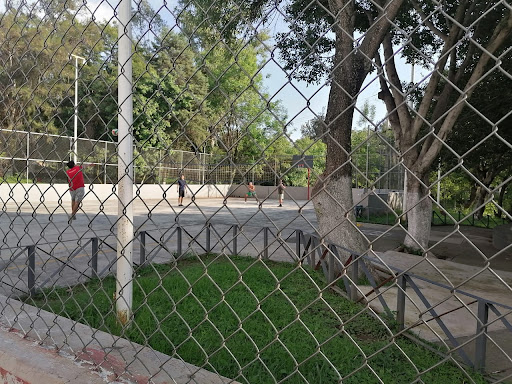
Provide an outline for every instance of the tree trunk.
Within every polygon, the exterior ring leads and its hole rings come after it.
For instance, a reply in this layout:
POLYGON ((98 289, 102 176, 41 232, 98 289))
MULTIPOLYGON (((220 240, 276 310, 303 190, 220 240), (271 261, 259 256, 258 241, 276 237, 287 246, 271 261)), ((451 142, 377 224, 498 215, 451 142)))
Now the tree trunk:
MULTIPOLYGON (((358 95, 366 76, 373 67, 372 59, 389 28, 390 23, 396 16, 403 0, 388 0, 379 12, 379 16, 375 21, 371 30, 359 45, 359 49, 354 49, 354 39, 356 15, 356 1, 328 0, 329 8, 336 21, 332 28, 336 36, 334 60, 331 75, 329 99, 325 121, 326 125, 325 137, 327 144, 326 169, 318 179, 313 189, 313 201, 316 212, 320 234, 325 239, 348 249, 347 254, 341 256, 344 263, 350 253, 362 254, 368 250, 367 242, 357 228, 353 208, 352 187, 351 140, 353 116, 358 95)), ((377 276, 372 267, 368 266, 373 275, 377 276)))
POLYGON ((423 185, 428 185, 428 175, 422 176, 422 182, 416 178, 417 176, 409 175, 407 185, 407 191, 406 208, 408 228, 404 242, 404 246, 409 250, 413 250, 425 252, 427 251, 431 228, 432 206, 432 202, 429 196, 429 189, 423 185))
POLYGON ((352 187, 352 178, 348 174, 335 180, 331 180, 323 185, 322 189, 318 191, 319 183, 315 186, 313 200, 318 221, 318 228, 321 235, 328 241, 341 246, 350 250, 341 254, 343 263, 349 258, 351 253, 362 254, 367 248, 368 243, 362 236, 357 228, 355 216, 353 210, 352 187))
MULTIPOLYGON (((485 201, 487 197, 488 194, 485 188, 480 185, 478 185, 476 189, 476 195, 474 201, 473 208, 474 206, 474 214, 477 219, 482 219, 485 209, 485 201)), ((487 184, 486 187, 488 187, 487 184)))
POLYGON ((504 206, 503 205, 504 199, 506 192, 508 186, 510 182, 506 182, 500 189, 500 191, 498 199, 498 207, 501 207, 501 211, 500 209, 496 209, 495 212, 495 217, 497 218, 501 218, 502 216, 502 211, 503 210, 505 210, 504 206))
POLYGON ((344 8, 334 1, 330 6, 337 14, 336 39, 335 62, 325 121, 327 132, 326 138, 327 144, 326 169, 321 177, 317 181, 313 190, 313 200, 317 216, 319 231, 322 237, 331 242, 342 246, 350 250, 345 255, 341 255, 343 264, 347 260, 351 253, 362 254, 366 249, 364 240, 357 228, 353 212, 352 183, 352 168, 348 162, 351 151, 351 134, 354 110, 359 90, 366 75, 363 58, 353 51, 352 40, 347 38, 345 34, 352 34, 354 30, 354 4, 350 2, 344 8))
POLYGON ((476 198, 478 184, 474 183, 473 184, 471 188, 469 200, 464 204, 464 208, 468 209, 468 208, 472 206, 476 198))

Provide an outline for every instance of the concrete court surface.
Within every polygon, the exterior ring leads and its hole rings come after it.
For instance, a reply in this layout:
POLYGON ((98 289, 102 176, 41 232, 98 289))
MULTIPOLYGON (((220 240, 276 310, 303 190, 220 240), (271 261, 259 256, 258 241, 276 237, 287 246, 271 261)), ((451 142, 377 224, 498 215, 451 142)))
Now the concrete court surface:
MULTIPOLYGON (((221 232, 212 233, 212 242, 228 233, 230 225, 237 224, 246 228, 239 245, 244 251, 239 253, 255 255, 262 251, 263 239, 259 228, 266 226, 273 228, 274 233, 281 231, 289 247, 278 245, 270 250, 270 259, 293 261, 294 238, 292 231, 299 228, 306 232, 315 232, 316 218, 312 204, 305 201, 285 201, 284 207, 278 207, 275 200, 265 200, 261 206, 253 199, 244 204, 243 199, 231 198, 225 202, 221 199, 198 199, 193 202, 186 198, 184 207, 177 207, 175 201, 150 200, 142 201, 136 198, 133 210, 135 231, 146 230, 156 238, 170 234, 170 230, 176 222, 185 227, 190 235, 183 247, 200 251, 190 240, 196 237, 199 242, 204 241, 204 223, 208 221, 221 232)), ((499 252, 492 245, 492 230, 461 226, 460 232, 448 227, 432 227, 431 244, 434 254, 447 260, 434 259, 433 263, 420 263, 421 257, 388 254, 386 263, 402 269, 412 269, 416 275, 425 275, 437 282, 440 274, 431 272, 432 264, 441 263, 444 282, 455 285, 477 273, 480 279, 475 278, 471 287, 472 294, 510 305, 512 277, 508 272, 512 271, 511 252, 499 252), (496 274, 489 276, 486 267, 489 262, 484 257, 493 257, 489 264, 496 274)), ((49 247, 64 260, 78 243, 92 237, 109 237, 108 243, 115 248, 117 205, 86 202, 76 220, 68 225, 67 207, 52 203, 36 206, 25 203, 20 206, 7 204, 0 216, 0 230, 4 238, 0 253, 4 266, 12 256, 14 247, 36 244, 49 247)), ((403 241, 405 231, 401 228, 370 224, 362 224, 359 228, 371 243, 373 250, 379 253, 394 249, 403 241)), ((444 320, 457 326, 454 335, 461 339, 474 334, 476 328, 474 316, 456 310, 448 315, 444 316, 444 320)), ((447 296, 453 296, 449 291, 422 286, 424 293, 432 303, 444 302, 448 307, 438 308, 438 314, 456 307, 458 301, 448 303, 447 296)), ((116 254, 114 250, 103 246, 99 262, 100 268, 115 264, 116 254)), ((435 341, 438 330, 432 321, 425 327, 415 327, 420 336, 435 341)), ((63 263, 42 258, 38 263, 48 268, 47 275, 63 263)), ((84 272, 88 267, 89 259, 78 254, 71 263, 78 268, 82 265, 84 272)), ((410 301, 415 303, 416 310, 409 311, 412 317, 405 320, 412 324, 423 309, 417 309, 418 298, 414 297, 410 301)), ((501 335, 499 339, 511 336, 497 322, 492 331, 501 335)), ((12 270, 11 282, 15 283, 15 276, 25 264, 23 260, 18 266, 8 265, 12 270)), ((163 262, 170 256, 165 252, 155 252, 155 261, 163 262)), ((507 370, 511 363, 505 360, 497 370, 507 370)), ((134 260, 138 260, 138 246, 134 246, 134 260)), ((56 278, 65 278, 65 271, 61 271, 56 278)), ((175 240, 170 240, 169 249, 176 245, 175 240)), ((385 297, 392 303, 394 297, 385 297)), ((394 295, 390 290, 386 295, 394 295)), ((474 305, 469 308, 474 312, 474 305)), ((74 276, 71 281, 77 282, 74 276)))
MULTIPOLYGON (((246 204, 241 198, 228 198, 225 205, 223 199, 197 199, 193 202, 186 198, 184 207, 178 207, 176 201, 158 200, 143 200, 136 197, 133 205, 134 231, 159 229, 163 232, 177 223, 184 226, 203 226, 207 220, 213 224, 227 225, 238 224, 242 226, 260 228, 266 226, 289 233, 296 229, 300 229, 306 232, 315 232, 316 225, 316 216, 311 202, 303 201, 285 201, 283 207, 277 207, 277 200, 264 200, 261 209, 255 200, 249 200, 246 204)), ((65 201, 60 205, 55 202, 24 202, 19 205, 8 201, 0 212, 0 233, 4 239, 0 249, 38 244, 74 241, 98 236, 103 237, 116 232, 117 204, 109 200, 108 204, 88 201, 83 204, 81 211, 72 225, 68 225, 69 202, 65 201)), ((499 270, 512 271, 512 250, 499 253, 492 245, 492 230, 480 228, 461 226, 459 232, 452 226, 437 226, 432 228, 430 244, 435 255, 442 258, 469 265, 484 266, 487 262, 484 256, 491 257, 490 266, 499 270)), ((371 243, 374 251, 386 251, 398 247, 406 234, 403 228, 363 223, 359 228, 371 243)))

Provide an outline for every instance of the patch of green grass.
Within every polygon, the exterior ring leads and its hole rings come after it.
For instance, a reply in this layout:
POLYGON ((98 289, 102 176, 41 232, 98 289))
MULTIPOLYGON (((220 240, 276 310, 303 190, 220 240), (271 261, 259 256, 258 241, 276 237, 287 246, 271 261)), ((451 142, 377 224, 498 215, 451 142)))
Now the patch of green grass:
POLYGON ((11 175, 3 177, 0 177, 0 183, 7 183, 11 184, 22 183, 33 183, 33 179, 29 178, 27 182, 27 180, 26 175, 21 174, 17 174, 15 175, 11 175))
MULTIPOLYGON (((322 291, 319 287, 326 286, 321 273, 287 263, 265 262, 251 258, 218 256, 190 258, 173 266, 153 264, 137 271, 134 286, 134 321, 130 327, 122 328, 116 320, 114 299, 115 281, 112 276, 69 289, 53 288, 26 300, 31 304, 144 345, 244 383, 334 383, 357 384, 379 382, 377 376, 385 383, 409 383, 414 381, 436 384, 468 382, 467 374, 449 362, 440 362, 439 356, 415 344, 407 338, 394 338, 382 323, 368 314, 364 307, 351 302, 328 290, 322 291)), ((475 383, 485 383, 484 379, 478 374, 470 373, 475 383)))

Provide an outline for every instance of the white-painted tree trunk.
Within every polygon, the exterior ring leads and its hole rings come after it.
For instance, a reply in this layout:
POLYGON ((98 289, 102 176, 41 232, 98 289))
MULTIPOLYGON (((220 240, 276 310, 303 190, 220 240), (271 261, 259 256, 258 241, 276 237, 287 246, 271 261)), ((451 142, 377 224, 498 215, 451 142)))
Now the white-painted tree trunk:
MULTIPOLYGON (((344 247, 357 254, 362 254, 368 249, 367 242, 358 230, 353 210, 352 187, 352 180, 350 176, 345 175, 337 179, 330 179, 327 183, 315 185, 313 200, 318 222, 318 230, 325 240, 344 247)), ((350 252, 347 251, 340 255, 344 264, 350 256, 350 252)), ((337 269, 339 273, 339 265, 337 269)))
POLYGON ((408 227, 407 234, 404 241, 404 246, 410 250, 425 252, 428 246, 431 228, 432 202, 429 195, 429 191, 417 181, 408 182, 407 200, 406 204, 407 208, 407 219, 408 227))

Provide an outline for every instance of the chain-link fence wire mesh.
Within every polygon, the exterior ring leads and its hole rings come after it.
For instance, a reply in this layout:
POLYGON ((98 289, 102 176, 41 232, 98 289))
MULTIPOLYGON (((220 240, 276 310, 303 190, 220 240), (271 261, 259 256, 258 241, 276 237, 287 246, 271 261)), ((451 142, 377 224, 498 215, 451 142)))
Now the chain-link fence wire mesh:
POLYGON ((324 1, 256 2, 197 0, 158 4, 151 2, 53 2, 7 1, 0 6, 0 190, 2 323, 113 371, 120 378, 144 377, 150 382, 353 383, 390 383, 505 382, 512 378, 511 220, 512 200, 509 195, 511 144, 511 5, 507 2, 324 1), (70 201, 65 162, 75 155, 85 177, 85 196, 76 215, 70 201), (302 167, 293 157, 313 156, 313 166, 302 167), (183 201, 177 180, 184 174, 183 201), (76 321, 68 330, 63 317, 76 321), (109 363, 120 358, 121 368, 109 363), (90 351, 101 350, 100 360, 90 351), (254 193, 246 184, 257 184, 254 193))
MULTIPOLYGON (((115 141, 95 140, 84 138, 59 135, 0 129, 0 139, 4 150, 0 159, 1 164, 0 175, 5 182, 19 180, 26 183, 36 182, 45 183, 66 182, 66 177, 62 169, 74 150, 76 141, 77 157, 93 169, 87 173, 91 183, 115 183, 117 176, 117 154, 115 141)), ((240 184, 251 181, 259 185, 276 185, 281 174, 287 185, 300 186, 307 186, 307 170, 294 167, 293 155, 284 155, 269 157, 256 166, 254 162, 233 164, 221 155, 191 152, 173 149, 160 149, 147 146, 142 148, 134 147, 137 156, 134 179, 136 183, 151 183, 172 184, 184 172, 191 183, 240 184)), ((403 167, 396 167, 398 159, 391 147, 378 142, 368 142, 357 151, 354 151, 354 162, 361 171, 355 174, 353 182, 355 188, 369 188, 370 184, 377 189, 400 190, 403 186, 403 167)), ((315 173, 321 173, 325 168, 325 156, 316 156, 315 173)), ((315 174, 310 181, 310 185, 315 183, 317 178, 315 174)))

